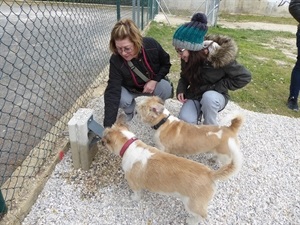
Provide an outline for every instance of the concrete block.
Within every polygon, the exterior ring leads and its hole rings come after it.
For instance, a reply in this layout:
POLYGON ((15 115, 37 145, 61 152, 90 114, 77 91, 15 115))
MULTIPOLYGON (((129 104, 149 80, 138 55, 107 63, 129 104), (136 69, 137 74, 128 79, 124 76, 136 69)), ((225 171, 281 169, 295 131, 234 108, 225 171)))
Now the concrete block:
POLYGON ((84 170, 88 170, 96 153, 98 149, 96 144, 90 146, 93 136, 88 126, 90 120, 94 120, 93 115, 95 110, 87 108, 80 108, 73 116, 69 122, 68 121, 69 133, 70 142, 73 164, 75 169, 81 168, 84 170))

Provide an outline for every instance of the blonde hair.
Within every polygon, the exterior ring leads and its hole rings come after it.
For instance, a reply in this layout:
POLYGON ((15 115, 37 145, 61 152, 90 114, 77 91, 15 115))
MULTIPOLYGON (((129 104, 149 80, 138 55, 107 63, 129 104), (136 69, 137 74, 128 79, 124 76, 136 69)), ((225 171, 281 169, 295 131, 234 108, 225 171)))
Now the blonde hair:
POLYGON ((142 36, 139 29, 134 22, 130 19, 122 19, 116 23, 111 32, 111 36, 109 44, 110 51, 115 54, 119 54, 118 53, 115 43, 116 40, 123 40, 127 38, 134 44, 134 49, 137 54, 141 49, 142 47, 142 36))

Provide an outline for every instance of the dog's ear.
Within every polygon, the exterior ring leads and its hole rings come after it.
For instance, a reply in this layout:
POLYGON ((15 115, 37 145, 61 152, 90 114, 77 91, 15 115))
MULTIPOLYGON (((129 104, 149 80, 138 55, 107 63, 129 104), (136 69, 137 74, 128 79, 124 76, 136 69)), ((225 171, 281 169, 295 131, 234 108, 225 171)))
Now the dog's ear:
POLYGON ((157 104, 153 105, 154 106, 150 109, 157 114, 162 114, 164 110, 164 105, 158 104, 157 104))
POLYGON ((160 103, 160 104, 164 105, 164 100, 161 98, 157 96, 153 96, 154 99, 155 97, 156 102, 160 103))
POLYGON ((108 138, 108 134, 111 129, 112 128, 105 128, 104 132, 103 130, 103 135, 101 139, 101 142, 103 146, 107 146, 107 145, 109 142, 107 136, 108 138))
POLYGON ((125 113, 120 113, 117 118, 116 122, 114 123, 118 126, 123 126, 128 128, 127 121, 127 117, 125 113))
POLYGON ((165 103, 165 102, 162 98, 158 97, 159 101, 160 104, 164 105, 165 103))

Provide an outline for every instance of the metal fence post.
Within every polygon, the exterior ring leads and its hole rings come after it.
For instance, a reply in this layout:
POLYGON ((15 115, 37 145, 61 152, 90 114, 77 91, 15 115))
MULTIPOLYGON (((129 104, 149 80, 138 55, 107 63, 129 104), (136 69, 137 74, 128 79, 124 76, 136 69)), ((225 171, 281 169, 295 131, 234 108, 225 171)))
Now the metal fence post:
POLYGON ((148 22, 150 19, 151 17, 152 19, 152 2, 153 1, 149 0, 147 2, 148 11, 147 18, 148 22))
MULTIPOLYGON (((154 15, 158 14, 159 10, 159 5, 157 1, 155 1, 154 6, 154 15)), ((153 15, 153 17, 154 17, 154 16, 153 15)))
POLYGON ((144 0, 141 0, 141 16, 142 14, 141 19, 141 30, 145 29, 144 28, 144 0))
POLYGON ((140 29, 141 27, 141 21, 140 23, 141 19, 140 16, 141 18, 141 14, 140 10, 141 12, 140 7, 141 9, 140 4, 140 0, 138 0, 137 3, 137 8, 136 6, 137 12, 137 19, 136 23, 140 29))
POLYGON ((136 0, 132 0, 132 18, 133 20, 136 24, 138 26, 137 22, 136 13, 136 0))
POLYGON ((116 1, 117 7, 117 21, 119 21, 121 17, 120 14, 120 0, 118 0, 116 1))

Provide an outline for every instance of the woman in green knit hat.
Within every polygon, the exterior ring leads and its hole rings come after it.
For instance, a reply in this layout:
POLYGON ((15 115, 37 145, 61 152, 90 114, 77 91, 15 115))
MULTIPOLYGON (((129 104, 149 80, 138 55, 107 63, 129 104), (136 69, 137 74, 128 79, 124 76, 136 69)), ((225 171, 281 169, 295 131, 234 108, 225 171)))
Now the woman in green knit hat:
POLYGON ((197 124, 202 115, 204 119, 203 124, 217 125, 217 116, 218 112, 224 109, 229 99, 228 90, 234 91, 247 85, 251 80, 251 73, 243 65, 239 64, 236 60, 238 48, 234 40, 228 37, 220 35, 206 35, 207 31, 207 18, 205 14, 201 13, 197 13, 192 16, 191 22, 181 25, 175 32, 173 36, 173 45, 181 59, 181 73, 176 92, 176 96, 179 101, 183 103, 182 107, 180 111, 179 118, 187 122, 197 124))

